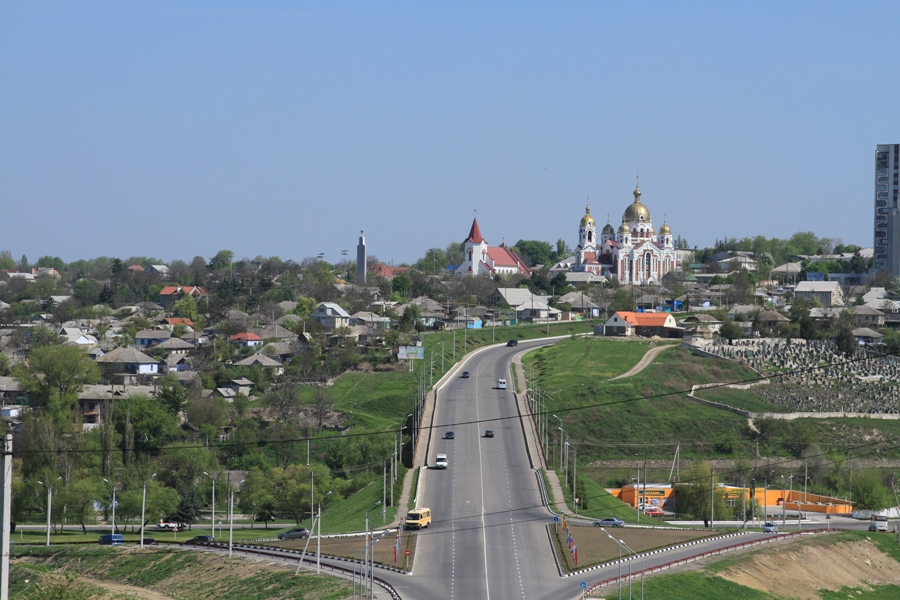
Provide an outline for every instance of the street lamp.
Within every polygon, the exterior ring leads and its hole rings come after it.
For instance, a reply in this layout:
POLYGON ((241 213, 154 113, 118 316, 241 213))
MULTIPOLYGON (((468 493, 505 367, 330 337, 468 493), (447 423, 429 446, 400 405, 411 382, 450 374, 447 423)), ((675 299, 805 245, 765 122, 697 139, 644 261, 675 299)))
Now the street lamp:
POLYGON ((116 498, 116 488, 115 483, 111 482, 107 479, 103 477, 103 481, 112 485, 113 494, 112 501, 112 534, 114 535, 116 530, 115 525, 115 520, 116 498))
POLYGON ((211 509, 211 525, 212 531, 211 531, 213 539, 215 539, 215 489, 217 474, 213 475, 209 474, 208 472, 204 471, 203 473, 212 479, 213 487, 212 486, 211 509))
POLYGON ((52 499, 52 487, 63 477, 59 476, 56 480, 48 484, 38 481, 39 484, 46 485, 48 493, 47 500, 47 517, 46 540, 46 546, 50 546, 50 533, 51 521, 52 499))
POLYGON ((605 529, 601 527, 601 531, 602 531, 613 541, 619 546, 618 574, 617 578, 618 582, 619 592, 619 599, 621 600, 621 573, 622 551, 622 546, 617 539, 612 536, 605 529))
MULTIPOLYGON (((321 497, 318 504, 318 515, 316 520, 316 524, 318 529, 317 536, 317 562, 316 571, 318 575, 320 572, 320 562, 321 554, 320 550, 321 532, 321 497)), ((325 495, 326 498, 333 492, 329 490, 325 495)))
POLYGON ((559 443, 560 451, 560 465, 559 470, 562 471, 563 469, 562 461, 563 457, 562 447, 562 442, 564 438, 564 430, 562 426, 562 419, 556 415, 551 415, 559 421, 559 425, 557 428, 560 432, 560 445, 559 443))
POLYGON ((156 473, 153 473, 150 477, 145 480, 143 484, 142 501, 141 517, 140 540, 140 547, 143 548, 144 546, 144 537, 145 515, 146 498, 147 488, 147 484, 150 479, 156 477, 156 473))
POLYGON ((627 545, 624 540, 620 540, 626 549, 630 551, 637 557, 641 558, 641 599, 643 600, 644 596, 644 556, 642 555, 638 556, 638 553, 627 545))

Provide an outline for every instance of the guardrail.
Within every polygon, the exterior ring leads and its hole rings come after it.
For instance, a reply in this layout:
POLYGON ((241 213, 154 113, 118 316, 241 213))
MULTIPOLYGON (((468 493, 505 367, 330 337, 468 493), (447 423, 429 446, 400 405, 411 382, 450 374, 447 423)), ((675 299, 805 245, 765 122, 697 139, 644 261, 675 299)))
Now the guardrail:
POLYGON ((587 594, 615 583, 632 581, 644 574, 652 574, 697 561, 709 557, 754 546, 773 542, 803 535, 811 535, 835 532, 837 530, 811 529, 810 530, 780 534, 776 534, 771 537, 752 540, 704 552, 699 554, 665 563, 646 569, 634 571, 629 575, 609 578, 596 583, 587 588, 587 594))

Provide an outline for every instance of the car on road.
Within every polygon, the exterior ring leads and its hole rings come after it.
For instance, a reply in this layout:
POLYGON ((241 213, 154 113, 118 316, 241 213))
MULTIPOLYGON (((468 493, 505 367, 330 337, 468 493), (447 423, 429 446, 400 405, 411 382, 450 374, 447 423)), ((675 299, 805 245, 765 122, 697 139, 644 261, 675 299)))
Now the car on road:
POLYGON ((187 528, 186 524, 180 522, 176 520, 168 519, 160 519, 158 527, 161 529, 176 531, 181 531, 187 528))
POLYGON ((449 464, 448 458, 446 454, 436 454, 435 467, 437 469, 447 469, 449 464))
POLYGON ((184 542, 184 545, 205 546, 215 543, 214 537, 206 535, 199 535, 201 536, 196 536, 184 542))
POLYGON ((876 532, 879 530, 878 529, 875 523, 871 523, 868 527, 868 531, 871 532, 876 532))
POLYGON ((485 430, 484 435, 485 438, 493 438, 494 436, 494 431, 490 429, 486 429, 488 430, 485 430))
POLYGON ((469 378, 470 376, 470 375, 469 371, 463 371, 461 377, 464 378, 469 378))
POLYGON ((516 347, 518 344, 518 340, 514 339, 512 339, 507 342, 507 347, 516 347))
MULTIPOLYGON (((152 538, 149 538, 145 537, 143 541, 143 542, 146 547, 147 545, 152 546, 157 546, 159 545, 156 539, 152 538)), ((140 541, 138 541, 137 544, 140 545, 140 541)))
POLYGON ((778 527, 777 523, 773 522, 764 522, 763 533, 769 533, 778 534, 778 527))
POLYGON ((650 506, 644 510, 644 514, 648 516, 655 517, 660 517, 665 515, 665 512, 658 507, 650 506))
POLYGON ((507 380, 502 378, 501 378, 497 380, 497 386, 496 384, 497 389, 507 389, 507 380))
POLYGON ((280 540, 307 539, 310 535, 310 531, 305 528, 294 528, 282 533, 278 534, 277 539, 280 540))
POLYGON ((455 433, 452 431, 447 431, 445 434, 445 439, 450 440, 456 439, 455 438, 455 433))
POLYGON ((123 534, 106 534, 99 537, 99 545, 123 545, 123 534))
POLYGON ((602 527, 624 527, 624 521, 620 519, 612 517, 609 517, 593 522, 593 526, 602 527))
POLYGON ((408 513, 404 525, 405 529, 419 529, 428 527, 432 521, 432 516, 429 508, 418 508, 408 513))

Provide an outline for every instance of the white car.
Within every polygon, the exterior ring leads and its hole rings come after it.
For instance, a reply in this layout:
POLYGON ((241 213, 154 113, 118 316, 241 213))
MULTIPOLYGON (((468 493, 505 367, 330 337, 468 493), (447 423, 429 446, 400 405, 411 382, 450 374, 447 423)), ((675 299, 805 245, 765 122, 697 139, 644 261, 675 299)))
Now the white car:
POLYGON ((436 454, 435 469, 444 469, 448 468, 449 463, 448 458, 446 454, 436 454))
POLYGON ((502 378, 497 380, 497 386, 496 384, 497 389, 507 389, 507 380, 502 378))

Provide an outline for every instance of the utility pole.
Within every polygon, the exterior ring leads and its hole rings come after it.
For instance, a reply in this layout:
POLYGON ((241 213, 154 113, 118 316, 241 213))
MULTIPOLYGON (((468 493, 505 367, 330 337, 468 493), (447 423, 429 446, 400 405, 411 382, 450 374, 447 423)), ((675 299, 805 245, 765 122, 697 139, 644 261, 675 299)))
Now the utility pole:
MULTIPOLYGON (((2 521, 0 525, 2 532, 0 547, 0 600, 9 600, 10 550, 11 501, 12 467, 12 451, 13 437, 11 433, 5 432, 2 437, 2 469, 0 473, 2 496, 2 521)), ((9 428, 5 422, 0 422, 4 427, 9 428)))
POLYGON ((714 468, 711 468, 711 482, 710 489, 711 493, 710 498, 710 528, 714 528, 714 491, 715 487, 714 478, 714 468))

